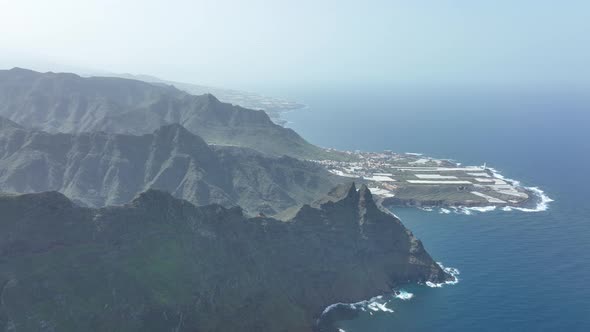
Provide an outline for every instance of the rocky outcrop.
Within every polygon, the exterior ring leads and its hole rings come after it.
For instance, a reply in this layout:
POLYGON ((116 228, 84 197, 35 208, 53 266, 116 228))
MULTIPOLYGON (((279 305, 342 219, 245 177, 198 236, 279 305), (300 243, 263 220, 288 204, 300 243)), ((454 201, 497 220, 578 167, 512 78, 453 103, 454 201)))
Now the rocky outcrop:
POLYGON ((425 251, 421 243, 392 215, 379 209, 365 185, 357 190, 353 184, 333 190, 328 199, 302 207, 293 219, 285 222, 263 217, 245 218, 240 208, 227 209, 218 205, 198 207, 160 191, 149 190, 123 206, 95 209, 79 207, 57 192, 0 196, 0 285, 0 325, 6 330, 35 331, 114 331, 267 331, 308 332, 314 330, 317 319, 327 305, 338 302, 356 302, 389 291, 396 285, 409 282, 429 281, 440 282, 449 278, 425 251))
POLYGON ((179 123, 192 132, 199 135, 209 143, 214 144, 248 147, 272 155, 288 155, 301 158, 317 158, 327 152, 307 142, 292 130, 273 123, 265 112, 247 109, 221 102, 209 94, 194 96, 170 86, 150 84, 142 81, 118 78, 98 77, 83 78, 74 74, 60 73, 40 73, 24 69, 0 70, 0 115, 24 126, 37 128, 48 132, 77 133, 100 131, 138 135, 151 133, 166 124, 179 123))
POLYGON ((287 157, 277 157, 263 154, 246 148, 209 146, 204 140, 177 124, 166 125, 149 134, 138 136, 100 132, 73 134, 53 134, 42 131, 26 129, 9 120, 0 118, 0 191, 26 193, 52 190, 61 192, 81 205, 96 207, 126 203, 139 193, 152 188, 165 190, 198 205, 217 203, 226 206, 240 205, 252 214, 264 213, 270 215, 291 207, 313 200, 333 186, 333 176, 317 165, 287 157))

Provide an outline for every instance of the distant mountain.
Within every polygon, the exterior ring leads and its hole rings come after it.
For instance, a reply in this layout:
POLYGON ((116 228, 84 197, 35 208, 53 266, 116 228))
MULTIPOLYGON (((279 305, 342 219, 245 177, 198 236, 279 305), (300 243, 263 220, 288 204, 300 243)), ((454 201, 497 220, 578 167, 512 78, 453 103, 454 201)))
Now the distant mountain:
POLYGON ((171 85, 190 94, 197 95, 208 94, 212 94, 221 101, 251 109, 257 109, 264 110, 275 123, 284 125, 286 121, 281 118, 281 114, 293 110, 304 108, 304 105, 291 101, 271 97, 263 96, 259 94, 231 89, 220 88, 196 84, 172 81, 161 79, 153 76, 147 75, 117 74, 103 74, 102 76, 118 77, 123 78, 139 80, 152 83, 160 84, 171 85))
POLYGON ((304 206, 293 219, 284 222, 262 217, 246 219, 239 208, 226 209, 218 205, 198 207, 163 192, 150 190, 123 206, 94 209, 78 207, 58 192, 17 195, 0 195, 0 326, 7 331, 256 331, 312 332, 322 312, 328 305, 339 302, 355 302, 388 292, 398 284, 427 281, 440 282, 451 278, 430 257, 421 244, 395 217, 379 209, 365 185, 357 191, 354 185, 341 186, 316 207, 304 206))
POLYGON ((37 130, 27 129, 9 120, 0 117, 0 191, 25 193, 55 190, 63 193, 80 204, 93 207, 126 203, 139 193, 151 188, 166 190, 197 205, 217 203, 227 206, 239 205, 255 215, 261 212, 271 215, 288 208, 308 202, 327 192, 334 184, 337 178, 316 164, 287 157, 270 156, 247 148, 209 146, 204 140, 177 124, 166 125, 149 134, 138 136, 100 132, 72 134, 53 134, 37 130))
POLYGON ((79 133, 83 132, 102 131, 114 133, 139 134, 151 133, 164 124, 178 123, 212 144, 248 147, 272 155, 287 155, 299 158, 320 159, 330 153, 307 142, 292 130, 273 123, 265 112, 246 109, 221 102, 210 94, 195 96, 169 86, 148 83, 136 80, 107 77, 95 77, 83 78, 75 74, 57 73, 40 73, 15 67, 14 69, 0 71, 0 115, 24 126, 37 128, 50 132, 79 133))

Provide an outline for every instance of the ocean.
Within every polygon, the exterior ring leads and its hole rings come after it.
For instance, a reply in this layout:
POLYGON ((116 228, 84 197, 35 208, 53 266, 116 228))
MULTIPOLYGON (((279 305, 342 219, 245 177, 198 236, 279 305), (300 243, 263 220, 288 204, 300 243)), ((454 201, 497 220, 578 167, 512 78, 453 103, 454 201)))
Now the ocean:
POLYGON ((416 152, 439 158, 451 158, 465 165, 480 165, 485 162, 509 178, 519 180, 523 185, 539 187, 553 201, 538 212, 506 211, 473 212, 469 215, 438 210, 428 211, 395 207, 393 211, 422 242, 436 261, 460 271, 458 284, 434 288, 423 285, 404 285, 402 296, 383 300, 381 305, 361 311, 354 319, 336 322, 336 326, 346 332, 391 331, 590 331, 590 94, 582 89, 551 89, 544 87, 526 89, 410 89, 357 87, 325 89, 301 89, 283 94, 306 104, 308 108, 287 114, 288 125, 310 141, 321 146, 349 150, 416 152))

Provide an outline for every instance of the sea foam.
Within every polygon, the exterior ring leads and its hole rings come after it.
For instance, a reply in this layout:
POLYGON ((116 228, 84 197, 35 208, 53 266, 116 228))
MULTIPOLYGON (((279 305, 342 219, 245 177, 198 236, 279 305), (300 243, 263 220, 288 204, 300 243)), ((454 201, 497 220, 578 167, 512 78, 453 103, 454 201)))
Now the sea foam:
POLYGON ((471 215, 475 212, 479 212, 481 213, 494 211, 496 208, 496 206, 485 206, 481 207, 464 207, 454 208, 455 212, 460 214, 471 215))
POLYGON ((414 296, 415 295, 411 293, 404 290, 400 290, 396 292, 395 298, 406 301, 412 299, 414 296))
POLYGON ((322 316, 334 309, 338 307, 346 307, 354 310, 379 312, 393 313, 394 311, 386 306, 387 302, 382 295, 366 300, 354 303, 336 303, 326 307, 322 313, 322 316))
MULTIPOLYGON (((508 206, 502 208, 503 211, 510 211, 517 210, 523 212, 540 212, 548 210, 549 206, 549 203, 555 201, 546 195, 544 191, 537 187, 523 187, 533 193, 538 199, 537 205, 533 208, 516 207, 508 206)), ((496 169, 487 167, 491 170, 494 176, 505 181, 510 182, 515 186, 521 186, 519 181, 507 178, 500 174, 496 169)))
POLYGON ((458 269, 450 267, 445 267, 441 262, 437 262, 437 263, 441 268, 445 272, 452 276, 453 280, 446 281, 441 283, 436 283, 429 281, 426 282, 425 285, 432 288, 440 288, 444 286, 445 285, 454 285, 458 283, 459 281, 458 274, 459 276, 460 272, 458 269))
POLYGON ((534 208, 515 207, 507 206, 501 209, 504 211, 509 211, 516 210, 524 212, 540 212, 548 210, 549 206, 549 203, 555 201, 547 196, 544 191, 537 187, 524 187, 534 193, 540 200, 534 208))
POLYGON ((329 306, 324 309, 321 316, 325 315, 330 311, 338 307, 345 308, 367 312, 371 315, 376 312, 393 313, 395 311, 388 306, 389 302, 394 299, 398 299, 404 301, 411 300, 414 296, 414 294, 404 290, 400 289, 401 290, 394 290, 392 295, 380 295, 367 300, 362 301, 354 303, 336 303, 329 306))
POLYGON ((370 302, 367 306, 370 310, 375 311, 379 311, 392 313, 395 312, 391 309, 386 307, 384 303, 379 303, 381 302, 373 301, 375 302, 370 302))

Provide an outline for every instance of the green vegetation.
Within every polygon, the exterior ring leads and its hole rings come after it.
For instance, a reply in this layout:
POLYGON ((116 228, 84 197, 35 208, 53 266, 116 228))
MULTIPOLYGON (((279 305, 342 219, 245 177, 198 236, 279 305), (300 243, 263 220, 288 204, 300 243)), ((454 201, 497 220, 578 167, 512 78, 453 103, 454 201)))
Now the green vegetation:
POLYGON ((150 188, 161 189, 199 205, 217 203, 229 206, 239 205, 253 215, 263 212, 267 215, 272 215, 290 207, 309 202, 324 194, 338 181, 336 177, 314 163, 298 160, 294 158, 272 156, 246 148, 208 145, 204 140, 177 124, 164 126, 152 133, 140 136, 106 133, 56 134, 26 129, 0 117, 0 168, 5 169, 0 175, 0 186, 6 191, 24 193, 57 190, 85 206, 100 206, 126 203, 139 193, 150 188))
POLYGON ((248 109, 221 102, 211 94, 192 95, 173 87, 134 80, 109 77, 97 77, 83 78, 74 74, 58 73, 41 73, 18 68, 10 70, 0 70, 0 115, 25 126, 38 128, 50 132, 75 133, 103 131, 112 133, 141 134, 148 134, 167 124, 178 123, 211 144, 247 147, 268 154, 279 156, 285 155, 305 159, 311 159, 327 154, 324 150, 309 143, 292 130, 273 123, 264 111, 248 109))
POLYGON ((247 219, 238 208, 226 209, 217 205, 198 207, 159 191, 147 191, 128 205, 97 209, 79 208, 58 192, 0 197, 0 286, 0 327, 6 330, 37 331, 264 331, 311 332, 325 306, 341 301, 355 302, 377 295, 396 284, 429 280, 440 282, 449 278, 398 220, 377 208, 366 186, 358 190, 350 185, 337 187, 329 196, 312 207, 304 206, 293 219, 284 222, 263 217, 247 219))

